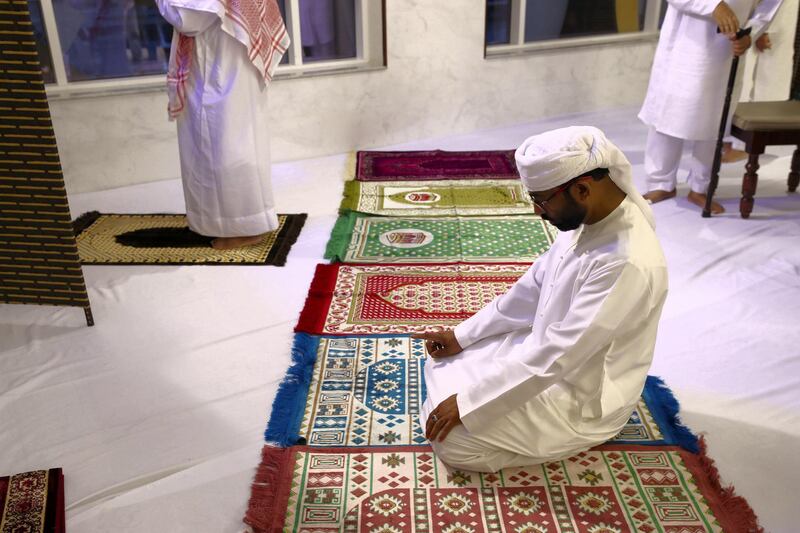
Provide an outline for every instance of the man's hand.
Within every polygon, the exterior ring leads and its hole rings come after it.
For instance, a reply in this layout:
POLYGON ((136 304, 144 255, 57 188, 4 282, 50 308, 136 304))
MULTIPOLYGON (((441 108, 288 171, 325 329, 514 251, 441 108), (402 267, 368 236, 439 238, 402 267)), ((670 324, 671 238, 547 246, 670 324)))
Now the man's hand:
POLYGON ((434 440, 443 441, 452 429, 462 423, 461 421, 455 394, 454 394, 442 402, 432 411, 428 418, 426 426, 426 438, 433 442, 434 440))
POLYGON ((424 339, 427 352, 434 358, 441 358, 455 355, 464 350, 458 342, 453 330, 446 330, 441 332, 429 332, 412 335, 413 339, 424 339))
POLYGON ((721 1, 715 8, 712 14, 712 16, 716 22, 720 32, 727 35, 730 39, 735 39, 735 35, 740 26, 739 21, 736 15, 730 7, 725 1, 721 1))
POLYGON ((771 40, 768 33, 764 33, 757 39, 755 43, 756 49, 760 52, 764 52, 764 51, 772 48, 771 40))
POLYGON ((740 56, 748 50, 752 43, 750 35, 746 35, 740 39, 734 40, 732 44, 733 52, 734 56, 740 56))

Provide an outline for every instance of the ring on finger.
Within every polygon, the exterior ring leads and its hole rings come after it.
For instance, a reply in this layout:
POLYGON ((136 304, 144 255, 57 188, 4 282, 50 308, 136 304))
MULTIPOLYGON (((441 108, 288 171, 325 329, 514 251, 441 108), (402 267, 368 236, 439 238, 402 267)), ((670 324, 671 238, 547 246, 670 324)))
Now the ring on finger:
POLYGON ((436 414, 432 414, 431 417, 431 419, 435 422, 439 421, 438 420, 438 416, 436 414))

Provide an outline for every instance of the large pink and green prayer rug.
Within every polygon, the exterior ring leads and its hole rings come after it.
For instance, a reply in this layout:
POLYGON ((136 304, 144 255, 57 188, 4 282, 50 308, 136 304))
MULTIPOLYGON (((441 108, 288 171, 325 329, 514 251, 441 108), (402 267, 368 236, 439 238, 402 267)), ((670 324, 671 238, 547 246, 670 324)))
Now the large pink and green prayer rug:
POLYGON ((349 181, 345 183, 343 200, 340 205, 340 210, 349 210, 383 216, 474 216, 534 214, 534 207, 520 181, 506 180, 453 180, 451 181, 415 181, 375 182, 349 181))
POLYGON ((359 151, 357 157, 356 180, 363 181, 439 180, 466 179, 519 179, 513 150, 487 151, 452 151, 434 150, 432 151, 359 151))
POLYGON ((428 446, 385 448, 317 448, 297 446, 288 449, 265 446, 245 521, 258 532, 468 533, 626 533, 630 532, 707 533, 747 531, 755 522, 755 517, 744 502, 724 496, 712 466, 705 456, 692 454, 674 446, 657 448, 628 445, 604 445, 560 461, 490 473, 477 473, 451 468, 439 461, 428 446))
POLYGON ((476 312, 508 289, 531 265, 523 263, 475 264, 360 265, 352 264, 318 265, 306 302, 295 330, 308 333, 349 335, 358 334, 422 332, 433 328, 456 325, 476 312))
POLYGON ((352 212, 344 212, 338 219, 327 247, 325 257, 337 261, 349 263, 408 263, 431 262, 442 263, 465 262, 531 262, 547 251, 555 238, 557 230, 537 215, 454 217, 387 217, 369 216, 352 212))

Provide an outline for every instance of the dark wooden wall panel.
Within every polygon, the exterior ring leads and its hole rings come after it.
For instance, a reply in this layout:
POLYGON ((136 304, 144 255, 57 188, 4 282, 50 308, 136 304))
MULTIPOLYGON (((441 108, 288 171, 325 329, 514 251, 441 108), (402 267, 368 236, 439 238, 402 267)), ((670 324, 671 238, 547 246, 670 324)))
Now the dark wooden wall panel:
POLYGON ((86 313, 87 323, 92 324, 92 316, 72 225, 57 146, 38 58, 38 54, 26 0, 0 0, 0 302, 83 307, 86 313))

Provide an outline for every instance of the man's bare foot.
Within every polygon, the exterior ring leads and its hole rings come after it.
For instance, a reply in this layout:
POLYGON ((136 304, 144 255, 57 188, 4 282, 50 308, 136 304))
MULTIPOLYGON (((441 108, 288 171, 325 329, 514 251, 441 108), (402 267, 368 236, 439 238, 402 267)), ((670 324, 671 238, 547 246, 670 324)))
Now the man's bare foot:
POLYGON ((675 189, 671 191, 653 190, 648 192, 643 195, 645 199, 652 203, 657 203, 664 200, 676 197, 677 192, 675 189))
POLYGON ((262 240, 263 235, 255 235, 257 236, 233 237, 221 237, 213 239, 211 243, 212 248, 219 250, 229 250, 257 244, 262 240))
MULTIPOLYGON (((687 196, 687 199, 693 204, 701 208, 705 208, 706 201, 707 197, 706 194, 699 193, 692 191, 690 191, 687 196)), ((711 214, 720 214, 725 212, 725 208, 715 201, 712 200, 711 206, 710 210, 711 214)))
POLYGON ((736 149, 735 149, 730 145, 726 143, 723 148, 721 155, 721 163, 731 163, 741 161, 748 158, 748 152, 736 149))

